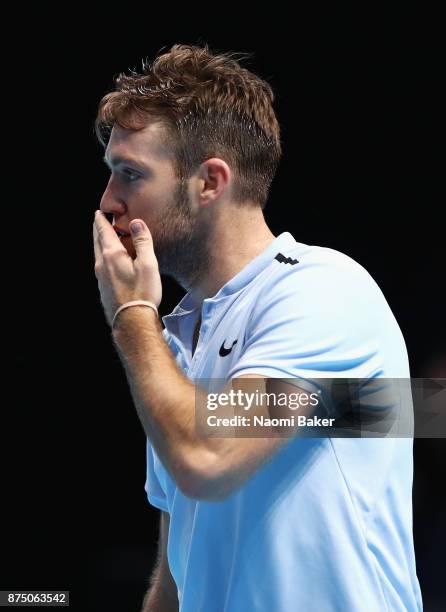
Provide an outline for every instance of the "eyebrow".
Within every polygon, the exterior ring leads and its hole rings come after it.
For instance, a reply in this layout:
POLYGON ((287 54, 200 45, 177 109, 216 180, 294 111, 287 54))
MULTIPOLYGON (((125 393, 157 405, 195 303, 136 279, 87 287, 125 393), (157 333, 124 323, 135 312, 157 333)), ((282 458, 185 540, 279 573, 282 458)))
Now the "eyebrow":
POLYGON ((103 158, 104 163, 110 168, 116 167, 122 165, 129 164, 135 166, 141 170, 146 171, 150 171, 150 168, 145 164, 135 159, 117 156, 117 157, 112 157, 110 161, 105 154, 103 158))

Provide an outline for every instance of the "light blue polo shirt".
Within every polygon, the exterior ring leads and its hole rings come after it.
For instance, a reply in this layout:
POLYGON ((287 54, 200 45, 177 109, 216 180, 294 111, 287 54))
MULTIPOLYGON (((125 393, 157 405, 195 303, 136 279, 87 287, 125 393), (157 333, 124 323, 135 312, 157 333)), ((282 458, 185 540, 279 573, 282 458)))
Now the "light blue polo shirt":
MULTIPOLYGON (((408 438, 294 438, 232 495, 220 502, 196 501, 183 495, 160 461, 148 440, 146 491, 151 504, 169 513, 168 562, 177 586, 181 612, 359 612, 409 612, 423 609, 415 565, 412 531, 412 440, 408 438)), ((165 339, 186 376, 197 383, 202 379, 230 379, 250 372, 270 377, 297 378, 301 387, 320 377, 367 378, 406 378, 410 377, 406 347, 401 331, 379 287, 365 269, 349 257, 332 249, 298 243, 288 231, 275 238, 272 243, 213 296, 203 301, 200 335, 195 354, 191 350, 193 330, 200 311, 187 294, 169 316, 163 317, 165 339)))

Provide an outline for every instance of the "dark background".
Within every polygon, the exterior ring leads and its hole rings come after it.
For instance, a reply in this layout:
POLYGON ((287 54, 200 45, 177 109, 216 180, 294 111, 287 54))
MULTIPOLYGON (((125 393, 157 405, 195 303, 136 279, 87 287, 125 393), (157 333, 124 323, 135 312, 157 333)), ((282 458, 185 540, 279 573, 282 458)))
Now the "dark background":
MULTIPOLYGON (((8 236, 4 282, 16 299, 7 304, 10 314, 3 319, 4 337, 12 333, 14 373, 6 379, 1 431, 2 465, 0 589, 70 589, 73 610, 138 611, 155 558, 159 512, 149 506, 145 496, 145 438, 133 407, 122 370, 101 311, 93 268, 92 221, 108 176, 93 134, 93 123, 98 102, 120 71, 141 67, 141 60, 176 42, 209 44, 213 50, 254 52, 254 58, 244 65, 269 81, 277 95, 276 109, 282 130, 284 155, 264 214, 274 234, 289 230, 299 242, 328 246, 348 254, 364 266, 380 285, 405 335, 413 377, 446 377, 442 291, 444 243, 441 215, 444 197, 438 128, 440 120, 439 92, 441 71, 434 16, 427 20, 383 19, 371 27, 366 17, 350 28, 320 27, 317 21, 290 28, 286 18, 260 25, 246 20, 243 26, 235 18, 217 31, 210 15, 207 27, 161 26, 148 18, 143 28, 135 15, 120 15, 112 25, 85 19, 71 29, 68 14, 62 27, 34 29, 26 39, 28 52, 20 64, 7 64, 12 84, 4 96, 25 132, 15 137, 11 155, 19 177, 14 179, 13 203, 4 192, 5 230, 8 236)), ((441 569, 444 546, 444 439, 415 441, 414 530, 418 572, 427 611, 440 610, 446 599, 441 569)), ((165 279, 161 315, 170 312, 184 293, 172 280, 165 279)), ((17 27, 17 45, 25 43, 17 27)))

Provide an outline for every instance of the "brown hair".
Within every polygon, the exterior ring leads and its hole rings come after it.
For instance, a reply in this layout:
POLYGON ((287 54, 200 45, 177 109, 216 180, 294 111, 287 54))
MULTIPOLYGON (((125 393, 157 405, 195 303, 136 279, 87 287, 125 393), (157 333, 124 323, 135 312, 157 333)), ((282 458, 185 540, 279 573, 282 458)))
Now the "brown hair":
POLYGON ((166 53, 157 56, 153 63, 142 62, 143 74, 131 70, 129 76, 122 73, 115 78, 116 89, 101 99, 95 124, 95 133, 105 147, 114 123, 124 128, 141 129, 153 118, 163 122, 166 128, 167 142, 172 149, 174 163, 178 177, 182 180, 188 179, 203 161, 212 157, 220 157, 226 161, 234 173, 233 199, 237 202, 252 202, 264 208, 269 189, 281 157, 280 128, 272 106, 274 95, 269 84, 239 64, 237 60, 248 54, 225 53, 219 54, 211 53, 207 45, 203 47, 176 44, 166 53))

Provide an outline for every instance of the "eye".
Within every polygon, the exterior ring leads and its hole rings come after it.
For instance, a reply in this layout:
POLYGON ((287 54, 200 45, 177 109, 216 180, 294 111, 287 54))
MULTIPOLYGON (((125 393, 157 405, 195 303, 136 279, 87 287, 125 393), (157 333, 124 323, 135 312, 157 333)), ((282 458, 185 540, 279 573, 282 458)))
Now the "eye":
POLYGON ((129 169, 124 169, 122 172, 123 175, 125 180, 128 182, 133 182, 141 177, 140 176, 140 175, 135 173, 129 169))

